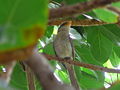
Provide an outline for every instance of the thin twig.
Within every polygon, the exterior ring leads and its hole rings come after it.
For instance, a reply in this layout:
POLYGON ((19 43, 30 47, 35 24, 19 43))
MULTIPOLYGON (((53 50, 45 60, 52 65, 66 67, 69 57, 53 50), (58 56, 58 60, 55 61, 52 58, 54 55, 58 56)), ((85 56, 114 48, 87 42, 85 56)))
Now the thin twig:
POLYGON ((33 73, 27 65, 25 65, 26 68, 25 69, 28 82, 28 86, 29 90, 36 90, 35 87, 34 78, 34 74, 33 73))
POLYGON ((50 9, 49 19, 52 20, 50 19, 55 19, 65 17, 72 16, 78 14, 82 14, 86 12, 91 11, 93 9, 105 6, 106 5, 113 3, 111 2, 116 2, 120 1, 120 0, 91 0, 93 1, 89 0, 91 1, 76 4, 74 5, 69 6, 65 6, 58 8, 50 9))
POLYGON ((103 67, 90 64, 87 64, 82 62, 70 60, 66 60, 61 58, 56 57, 56 56, 46 54, 42 54, 49 60, 54 60, 62 62, 66 63, 65 62, 70 64, 82 67, 87 68, 92 70, 105 72, 112 73, 120 73, 120 69, 114 69, 103 67))

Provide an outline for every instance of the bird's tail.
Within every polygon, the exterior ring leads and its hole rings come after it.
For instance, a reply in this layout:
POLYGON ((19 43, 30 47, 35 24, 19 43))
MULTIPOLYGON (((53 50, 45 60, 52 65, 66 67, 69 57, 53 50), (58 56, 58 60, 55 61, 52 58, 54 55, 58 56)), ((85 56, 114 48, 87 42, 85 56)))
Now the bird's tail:
POLYGON ((76 90, 80 90, 76 77, 73 66, 69 64, 65 63, 65 65, 69 74, 70 80, 72 85, 76 90))

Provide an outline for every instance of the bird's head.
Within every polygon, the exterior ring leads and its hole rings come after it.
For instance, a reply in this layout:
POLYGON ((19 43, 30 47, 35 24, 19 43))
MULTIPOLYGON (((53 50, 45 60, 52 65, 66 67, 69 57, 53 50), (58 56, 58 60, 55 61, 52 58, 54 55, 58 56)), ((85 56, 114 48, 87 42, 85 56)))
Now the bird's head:
POLYGON ((63 31, 69 31, 72 23, 72 21, 66 21, 62 23, 58 29, 58 32, 63 31))

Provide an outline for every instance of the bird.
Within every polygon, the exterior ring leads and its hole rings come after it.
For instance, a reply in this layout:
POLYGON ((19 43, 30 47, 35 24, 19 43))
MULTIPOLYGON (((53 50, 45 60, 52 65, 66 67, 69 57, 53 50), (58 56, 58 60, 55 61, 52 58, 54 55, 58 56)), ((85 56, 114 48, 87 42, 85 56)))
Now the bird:
MULTIPOLYGON (((68 60, 73 60, 74 58, 74 49, 71 38, 70 37, 69 33, 72 22, 73 21, 66 21, 62 23, 58 29, 58 31, 53 43, 54 50, 57 57, 68 60)), ((73 65, 67 64, 69 63, 64 63, 65 67, 67 70, 69 74, 70 82, 71 80, 71 85, 77 90, 79 90, 79 86, 77 81, 76 76, 73 65)))

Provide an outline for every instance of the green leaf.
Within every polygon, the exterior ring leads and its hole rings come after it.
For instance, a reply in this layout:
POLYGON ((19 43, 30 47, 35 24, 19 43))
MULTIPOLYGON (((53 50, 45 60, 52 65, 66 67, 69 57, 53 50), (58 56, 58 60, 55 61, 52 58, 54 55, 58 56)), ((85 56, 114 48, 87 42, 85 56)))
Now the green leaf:
POLYGON ((120 88, 120 83, 119 83, 117 84, 116 84, 109 88, 108 90, 119 90, 120 88))
POLYGON ((113 6, 120 8, 120 2, 115 2, 117 3, 112 3, 112 7, 113 6))
POLYGON ((90 47, 88 45, 82 44, 79 46, 75 46, 76 53, 77 53, 82 60, 84 62, 92 64, 99 65, 100 65, 101 67, 102 63, 96 60, 93 56, 90 50, 90 47))
POLYGON ((68 4, 74 4, 84 2, 88 0, 63 0, 68 4))
POLYGON ((0 0, 0 16, 1 14, 0 21, 0 52, 16 49, 17 49, 29 46, 30 45, 34 45, 32 44, 36 43, 38 38, 43 35, 46 26, 48 14, 48 0, 0 0))
POLYGON ((3 66, 0 66, 0 73, 4 72, 3 71, 3 66))
MULTIPOLYGON (((81 68, 77 66, 74 66, 75 73, 78 81, 79 82, 80 82, 81 74, 81 68)), ((80 84, 81 83, 79 83, 79 84, 80 84)))
POLYGON ((93 10, 98 18, 106 22, 110 23, 114 23, 118 21, 118 15, 115 13, 114 13, 111 11, 104 9, 97 9, 93 10))
POLYGON ((59 3, 63 2, 61 3, 70 4, 74 4, 87 1, 89 0, 52 0, 59 3))
POLYGON ((95 12, 93 11, 89 11, 91 12, 86 12, 86 14, 90 16, 94 19, 98 19, 95 12))
POLYGON ((38 80, 35 80, 36 90, 43 90, 43 87, 42 89, 41 85, 38 80))
MULTIPOLYGON (((94 89, 92 88, 96 89, 94 88, 99 88, 103 87, 104 83, 102 82, 105 80, 101 80, 97 79, 94 75, 91 75, 85 72, 81 72, 83 73, 79 76, 82 77, 80 79, 80 83, 82 87, 86 87, 88 89, 94 89), (95 84, 96 83, 98 84, 95 84)), ((99 76, 98 75, 98 77, 99 77, 99 76)))
POLYGON ((115 67, 119 66, 120 62, 120 58, 118 57, 114 51, 112 51, 112 53, 110 57, 110 61, 113 66, 115 67))
POLYGON ((120 41, 120 27, 118 25, 112 24, 107 25, 99 26, 99 28, 104 36, 108 38, 110 40, 115 44, 118 44, 120 41))
POLYGON ((49 39, 53 33, 54 27, 55 26, 48 26, 45 32, 45 37, 46 35, 49 39))
POLYGON ((96 60, 102 63, 105 63, 108 59, 112 51, 112 42, 108 39, 102 35, 100 28, 96 26, 94 26, 85 28, 87 31, 88 35, 87 36, 87 40, 90 44, 90 47, 92 54, 96 60))
POLYGON ((22 69, 20 65, 20 64, 17 63, 12 74, 10 82, 10 85, 14 88, 22 90, 28 90, 27 87, 28 89, 27 83, 26 74, 22 69))
POLYGON ((120 62, 120 46, 114 45, 113 48, 112 53, 110 58, 111 64, 115 67, 119 66, 120 62))
POLYGON ((55 72, 58 76, 60 79, 61 80, 65 83, 70 83, 69 76, 66 72, 62 71, 56 69, 55 72))
POLYGON ((54 48, 53 47, 53 43, 50 43, 48 44, 44 47, 43 52, 50 55, 55 55, 54 48))
MULTIPOLYGON (((12 74, 11 81, 10 82, 10 86, 16 89, 8 89, 11 90, 28 90, 28 86, 25 70, 24 72, 20 64, 18 63, 17 63, 12 74)), ((43 90, 40 88, 42 88, 38 80, 35 80, 36 90, 43 90)))
MULTIPOLYGON (((44 53, 51 55, 55 55, 54 48, 53 47, 53 43, 50 43, 44 47, 43 52, 44 53)), ((50 61, 51 65, 54 67, 56 67, 56 63, 57 65, 56 61, 50 61)))
POLYGON ((51 0, 54 1, 58 3, 60 3, 64 1, 65 0, 51 0))
POLYGON ((102 72, 94 71, 89 69, 83 68, 76 66, 75 65, 75 69, 74 67, 76 73, 77 79, 79 83, 82 88, 85 88, 85 90, 88 89, 88 90, 92 88, 98 88, 103 87, 104 81, 104 73, 102 72), (98 85, 95 84, 96 82, 97 84, 98 85))
POLYGON ((117 56, 120 58, 120 46, 114 45, 114 47, 113 48, 117 56))

